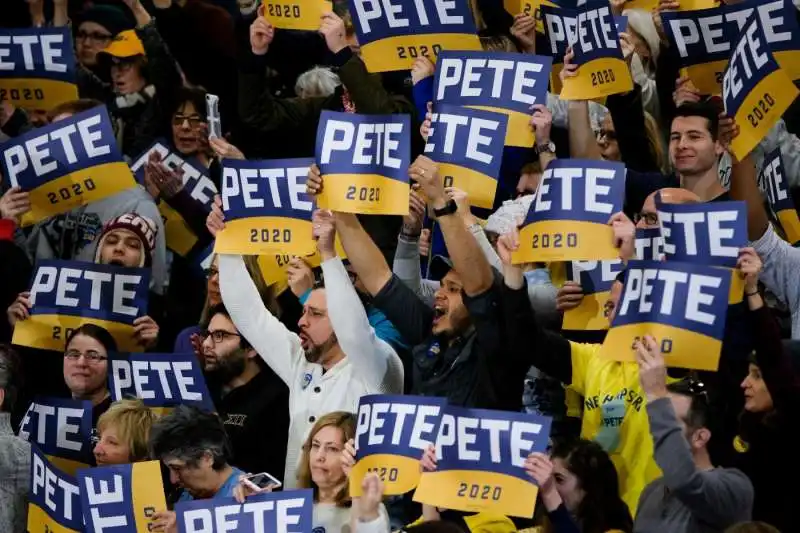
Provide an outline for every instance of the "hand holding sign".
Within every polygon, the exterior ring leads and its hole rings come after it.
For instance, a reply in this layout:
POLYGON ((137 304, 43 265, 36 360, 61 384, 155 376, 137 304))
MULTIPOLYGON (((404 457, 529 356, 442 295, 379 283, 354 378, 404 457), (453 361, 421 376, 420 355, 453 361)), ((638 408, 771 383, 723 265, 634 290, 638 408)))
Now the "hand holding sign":
POLYGON ((224 230, 225 226, 225 217, 222 208, 222 201, 220 195, 215 195, 213 203, 206 222, 206 226, 210 234, 214 237, 216 237, 218 232, 224 230))
POLYGON ((380 514, 380 507, 382 502, 384 490, 384 486, 378 474, 373 472, 366 475, 362 482, 362 489, 361 496, 354 499, 354 506, 356 510, 359 522, 371 522, 379 518, 380 514))
POLYGON ((748 295, 758 293, 758 284, 759 274, 763 267, 763 263, 753 247, 746 247, 741 249, 737 264, 737 267, 741 276, 744 280, 745 286, 745 293, 748 295))
MULTIPOLYGON (((258 16, 250 26, 250 41, 252 53, 258 56, 262 56, 266 54, 271 43, 274 38, 275 28, 262 16, 258 16)), ((263 11, 263 5, 259 7, 263 11)))
POLYGON ((321 22, 319 32, 324 38, 329 49, 334 55, 348 46, 347 41, 344 21, 336 14, 332 12, 328 12, 321 16, 321 22))
POLYGON ((312 233, 314 239, 317 243, 317 248, 323 261, 336 257, 335 242, 336 231, 334 218, 332 212, 328 210, 316 209, 312 215, 313 228, 312 233))
POLYGON ((514 16, 514 21, 510 29, 511 35, 517 39, 521 46, 521 50, 525 53, 534 54, 535 50, 536 28, 537 24, 536 19, 530 14, 520 13, 514 16))
POLYGON ((0 219, 7 219, 12 220, 17 224, 19 224, 21 217, 31 209, 30 194, 26 191, 24 191, 18 186, 11 188, 5 192, 0 200, 0 219))
POLYGON ((421 188, 431 205, 435 208, 443 208, 447 201, 447 198, 441 177, 439 175, 439 169, 438 165, 426 156, 420 155, 409 168, 409 176, 419 183, 421 188))
POLYGON ((159 328, 158 324, 149 316, 145 316, 137 318, 133 321, 134 331, 134 336, 138 344, 144 349, 148 349, 154 346, 158 340, 159 328))
POLYGON ((30 309, 32 306, 30 299, 30 291, 21 292, 16 299, 7 310, 7 315, 8 321, 12 328, 13 328, 17 321, 26 320, 30 315, 30 309))
POLYGON ((314 273, 310 266, 301 258, 295 256, 290 262, 287 268, 287 279, 289 287, 293 294, 298 298, 304 294, 309 290, 313 288, 314 282, 314 273))
POLYGON ((566 281, 562 287, 558 289, 556 299, 556 309, 561 312, 565 312, 578 307, 581 303, 584 297, 583 290, 579 282, 575 281, 566 281))
POLYGON ((636 360, 639 366, 639 376, 642 388, 647 397, 648 401, 666 397, 667 393, 666 383, 667 373, 664 357, 660 345, 652 335, 645 335, 642 340, 637 340, 634 344, 636 355, 636 360))

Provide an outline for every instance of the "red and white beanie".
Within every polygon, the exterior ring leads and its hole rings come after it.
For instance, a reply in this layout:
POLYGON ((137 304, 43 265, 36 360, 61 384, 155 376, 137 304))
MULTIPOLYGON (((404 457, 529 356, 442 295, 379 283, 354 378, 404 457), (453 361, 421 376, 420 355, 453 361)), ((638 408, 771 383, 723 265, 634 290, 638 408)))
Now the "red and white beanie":
POLYGON ((143 245, 144 252, 139 267, 150 266, 152 263, 152 255, 155 248, 155 242, 158 229, 155 223, 150 219, 144 216, 134 213, 126 213, 107 222, 100 237, 96 250, 95 258, 95 262, 99 262, 102 248, 105 240, 109 233, 117 229, 124 229, 133 233, 139 238, 143 245))

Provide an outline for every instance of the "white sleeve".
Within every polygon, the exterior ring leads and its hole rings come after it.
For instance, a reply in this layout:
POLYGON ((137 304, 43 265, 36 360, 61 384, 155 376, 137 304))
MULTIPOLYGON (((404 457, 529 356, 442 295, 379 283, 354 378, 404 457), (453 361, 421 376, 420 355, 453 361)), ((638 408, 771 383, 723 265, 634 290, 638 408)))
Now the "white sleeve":
POLYGON ((321 263, 327 297, 328 315, 341 348, 349 359, 354 373, 377 390, 381 388, 389 366, 389 359, 397 356, 394 350, 386 343, 378 338, 369 322, 365 309, 355 290, 341 259, 334 257, 321 263))
POLYGON ((470 232, 472 233, 486 258, 492 267, 501 273, 503 270, 503 266, 499 257, 489 241, 484 230, 477 222, 469 227, 470 232))
POLYGON ((257 289, 248 272, 241 256, 219 254, 219 283, 223 301, 234 323, 239 331, 277 375, 291 387, 296 368, 305 361, 304 354, 299 337, 289 330, 264 306, 257 289))
POLYGON ((750 243, 762 259, 763 269, 759 277, 766 287, 774 293, 776 297, 786 304, 794 315, 800 307, 800 277, 797 273, 800 268, 800 249, 793 247, 777 235, 770 224, 766 232, 757 240, 750 243))

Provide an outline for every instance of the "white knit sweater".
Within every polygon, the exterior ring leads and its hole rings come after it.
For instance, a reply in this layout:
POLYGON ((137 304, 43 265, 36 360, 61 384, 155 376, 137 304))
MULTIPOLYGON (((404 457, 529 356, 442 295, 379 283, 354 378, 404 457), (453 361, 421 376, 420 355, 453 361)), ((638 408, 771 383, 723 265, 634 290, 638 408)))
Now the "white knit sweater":
MULTIPOLYGON (((240 332, 273 370, 288 385, 290 392, 290 426, 283 486, 290 489, 297 487, 296 473, 302 445, 311 427, 320 416, 335 411, 347 411, 355 413, 361 396, 368 394, 403 394, 404 372, 402 362, 391 346, 377 338, 344 266, 338 257, 321 263, 326 289, 328 314, 342 350, 347 356, 324 374, 321 365, 307 362, 299 337, 289 330, 265 308, 240 256, 234 255, 219 255, 220 287, 223 301, 234 323, 240 332)), ((264 437, 269 438, 269 428, 264 427, 264 437)))

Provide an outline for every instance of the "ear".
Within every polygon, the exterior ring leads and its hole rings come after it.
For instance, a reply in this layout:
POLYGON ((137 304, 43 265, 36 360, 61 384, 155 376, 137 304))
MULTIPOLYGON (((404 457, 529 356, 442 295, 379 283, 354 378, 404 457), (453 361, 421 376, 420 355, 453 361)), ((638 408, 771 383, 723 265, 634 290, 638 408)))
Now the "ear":
POLYGON ((252 347, 246 350, 246 355, 247 359, 253 359, 259 357, 258 352, 252 347))
POLYGON ((711 436, 711 431, 706 428, 702 428, 695 431, 692 437, 692 444, 693 448, 699 449, 707 446, 710 440, 711 436))

